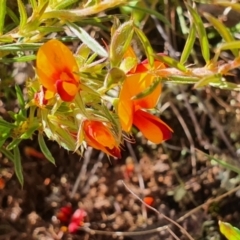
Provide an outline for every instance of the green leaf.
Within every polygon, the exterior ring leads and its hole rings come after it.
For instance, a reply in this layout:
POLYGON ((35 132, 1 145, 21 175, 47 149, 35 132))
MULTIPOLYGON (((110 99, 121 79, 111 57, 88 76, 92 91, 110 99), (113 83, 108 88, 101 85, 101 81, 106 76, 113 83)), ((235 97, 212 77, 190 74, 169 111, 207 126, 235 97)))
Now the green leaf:
POLYGON ((217 162, 222 167, 232 171, 238 174, 240 174, 240 168, 237 166, 235 166, 227 162, 213 157, 205 153, 200 150, 196 149, 197 151, 205 156, 210 160, 217 162))
POLYGON ((0 37, 3 33, 5 20, 6 10, 6 0, 0 0, 0 37))
POLYGON ((20 85, 15 85, 15 87, 17 98, 19 105, 22 110, 25 110, 25 103, 22 92, 19 86, 20 85))
POLYGON ((228 240, 240 240, 240 230, 238 228, 234 227, 230 224, 226 222, 223 222, 219 221, 219 225, 220 231, 228 240))
POLYGON ((54 7, 53 5, 53 9, 57 10, 64 9, 65 9, 71 5, 79 1, 80 0, 64 0, 57 2, 57 3, 54 7))
POLYGON ((154 58, 166 64, 170 67, 173 67, 183 72, 188 72, 188 70, 183 64, 168 56, 164 56, 156 54, 154 54, 154 58))
POLYGON ((36 43, 12 43, 14 44, 0 45, 0 50, 3 51, 26 51, 30 50, 35 51, 33 50, 38 50, 39 48, 42 44, 36 43))
POLYGON ((17 146, 13 149, 14 157, 14 167, 15 173, 21 185, 22 187, 23 185, 24 180, 23 175, 21 162, 21 158, 20 154, 19 149, 17 146))
POLYGON ((0 127, 0 147, 4 146, 3 145, 10 136, 11 130, 9 129, 1 129, 0 127))
POLYGON ((27 62, 32 61, 36 59, 36 56, 34 55, 28 55, 26 56, 18 57, 8 58, 4 58, 0 59, 0 63, 6 63, 21 62, 27 62))
POLYGON ((8 16, 12 19, 15 24, 15 25, 19 25, 19 19, 15 12, 13 11, 8 7, 7 8, 7 12, 8 16))
POLYGON ((167 78, 162 78, 162 81, 164 81, 168 83, 181 84, 193 84, 199 81, 199 77, 185 76, 172 75, 167 78))
POLYGON ((35 0, 29 0, 29 2, 33 10, 35 10, 37 7, 37 1, 35 0))
POLYGON ((180 63, 184 64, 187 60, 189 56, 190 55, 193 48, 196 37, 196 28, 194 24, 192 24, 190 30, 189 29, 189 34, 186 42, 182 53, 181 56, 180 63))
POLYGON ((236 3, 235 3, 228 1, 220 0, 222 1, 218 1, 216 2, 217 4, 218 5, 226 7, 230 7, 230 8, 239 12, 240 12, 240 4, 236 3))
POLYGON ((117 84, 121 83, 126 77, 125 73, 120 69, 115 67, 111 69, 110 70, 106 76, 105 80, 104 81, 104 86, 107 90, 108 89, 112 87, 117 84))
POLYGON ((4 120, 0 117, 0 127, 9 128, 10 129, 15 128, 15 125, 4 120))
POLYGON ((20 15, 20 22, 19 26, 20 30, 23 30, 25 25, 26 24, 28 19, 26 10, 25 6, 21 0, 17 0, 18 4, 18 7, 20 15))
POLYGON ((187 5, 187 7, 193 19, 193 24, 195 24, 199 39, 201 47, 202 55, 206 63, 208 63, 210 58, 209 45, 207 36, 206 31, 200 16, 199 15, 196 10, 191 7, 192 6, 187 5))
MULTIPOLYGON (((230 33, 229 29, 226 28, 224 24, 220 22, 217 18, 213 17, 212 15, 207 13, 203 13, 204 17, 209 21, 222 37, 226 42, 231 42, 235 40, 235 39, 231 33, 230 33)), ((239 51, 235 49, 231 49, 232 52, 235 57, 238 57, 239 53, 239 51)))
POLYGON ((58 10, 48 11, 44 12, 43 16, 42 17, 43 19, 54 18, 72 22, 73 21, 77 22, 78 21, 82 19, 84 17, 96 14, 100 12, 102 12, 118 6, 122 4, 125 4, 129 1, 127 0, 117 0, 111 1, 107 0, 109 1, 99 1, 98 4, 80 9, 80 8, 68 10, 58 10))
POLYGON ((160 83, 161 82, 161 78, 156 78, 150 86, 148 87, 142 92, 132 97, 131 100, 137 100, 143 98, 144 98, 153 92, 160 83))
POLYGON ((22 139, 30 139, 35 131, 39 128, 39 124, 35 124, 32 126, 25 132, 19 137, 22 139))
POLYGON ((153 15, 166 25, 169 27, 172 27, 171 23, 169 21, 165 16, 158 12, 152 9, 146 7, 146 8, 141 7, 138 5, 127 5, 127 7, 134 9, 139 10, 145 13, 147 13, 151 15, 153 15))
POLYGON ((84 43, 94 52, 101 56, 106 57, 108 57, 108 54, 106 50, 92 37, 82 28, 73 23, 68 22, 67 24, 70 30, 84 43))
POLYGON ((195 90, 197 88, 199 88, 205 86, 212 83, 217 84, 221 83, 222 81, 222 75, 220 74, 212 74, 214 75, 207 76, 203 78, 194 85, 195 90))
POLYGON ((23 139, 16 138, 18 139, 13 139, 13 141, 7 145, 6 149, 9 150, 11 150, 17 147, 22 140, 23 139))
POLYGON ((233 83, 225 81, 220 81, 222 82, 218 83, 211 82, 208 84, 214 87, 217 87, 221 89, 236 91, 240 91, 240 85, 238 84, 233 83))
POLYGON ((0 43, 11 43, 15 40, 14 39, 13 37, 9 35, 10 36, 4 35, 2 36, 0 36, 0 43))
POLYGON ((240 49, 240 41, 236 41, 238 40, 234 41, 233 41, 225 43, 220 44, 218 48, 217 49, 218 53, 219 52, 223 50, 229 50, 236 49, 240 49))
POLYGON ((134 30, 142 44, 149 63, 151 67, 154 65, 154 55, 153 57, 154 52, 150 43, 148 39, 144 33, 143 31, 136 27, 134 27, 134 30))
POLYGON ((45 157, 52 163, 55 165, 55 160, 52 155, 47 146, 45 142, 42 134, 40 132, 38 135, 38 140, 40 148, 45 157))
POLYGON ((126 22, 119 27, 114 33, 112 37, 109 51, 111 66, 114 67, 118 67, 126 51, 130 45, 130 43, 131 43, 134 31, 133 28, 133 20, 126 22))
POLYGON ((4 154, 8 159, 14 163, 14 156, 11 151, 7 150, 3 147, 1 145, 0 150, 0 152, 4 154))

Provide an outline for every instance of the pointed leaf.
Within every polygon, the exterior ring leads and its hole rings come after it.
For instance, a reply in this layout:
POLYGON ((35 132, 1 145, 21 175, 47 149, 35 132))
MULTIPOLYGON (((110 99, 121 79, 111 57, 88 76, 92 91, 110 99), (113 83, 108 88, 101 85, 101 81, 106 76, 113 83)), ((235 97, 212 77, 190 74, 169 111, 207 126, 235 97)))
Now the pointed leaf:
MULTIPOLYGON (((235 39, 231 33, 230 33, 229 29, 226 28, 224 24, 220 22, 217 18, 213 17, 212 15, 207 13, 203 13, 204 17, 209 21, 222 37, 226 42, 231 42, 235 40, 235 39)), ((235 57, 238 57, 239 53, 239 51, 235 49, 231 49, 232 52, 235 57)))
POLYGON ((3 33, 5 20, 6 10, 6 0, 0 0, 0 37, 3 33))
POLYGON ((14 162, 14 156, 11 151, 6 150, 5 148, 1 146, 0 148, 0 152, 4 154, 10 161, 14 162))
POLYGON ((221 1, 223 0, 215 2, 218 4, 216 5, 218 5, 226 7, 228 7, 232 8, 232 9, 237 11, 240 12, 240 4, 238 3, 231 2, 229 1, 223 1, 225 0, 221 1))
POLYGON ((108 54, 106 50, 92 37, 82 28, 73 23, 68 22, 67 24, 70 30, 84 43, 95 53, 96 53, 101 56, 106 57, 108 57, 108 54))
POLYGON ((173 67, 183 72, 188 72, 188 70, 183 64, 168 56, 164 56, 156 54, 154 54, 154 58, 164 63, 170 67, 173 67))
POLYGON ((7 8, 7 13, 8 15, 13 21, 16 25, 19 25, 19 19, 15 12, 13 11, 8 7, 7 8))
POLYGON ((19 150, 20 149, 16 146, 13 150, 14 156, 14 167, 15 173, 21 185, 22 187, 23 185, 24 180, 23 175, 22 166, 21 162, 21 158, 19 150))
POLYGON ((208 76, 203 78, 194 85, 195 90, 197 88, 199 88, 205 86, 212 83, 217 84, 221 83, 222 79, 222 75, 220 74, 213 74, 215 75, 208 76))
POLYGON ((61 0, 63 1, 58 1, 57 4, 52 8, 56 10, 65 9, 71 5, 79 1, 77 0, 61 0))
POLYGON ((173 27, 172 26, 168 19, 163 15, 157 11, 156 11, 153 9, 148 8, 144 8, 138 5, 127 5, 127 7, 142 11, 145 13, 147 13, 151 15, 153 15, 169 27, 173 27))
POLYGON ((21 0, 17 0, 18 4, 18 7, 20 15, 20 23, 19 27, 22 31, 24 27, 27 22, 27 18, 28 19, 26 10, 25 6, 21 0))
POLYGON ((28 139, 32 138, 33 133, 39 128, 39 124, 35 124, 32 126, 25 132, 19 137, 22 139, 28 139))
POLYGON ((169 81, 169 83, 182 84, 193 84, 199 81, 199 78, 198 77, 186 76, 182 76, 173 75, 169 76, 169 78, 163 78, 162 81, 164 81, 168 83, 169 81))
POLYGON ((187 6, 187 7, 193 19, 193 24, 195 24, 199 39, 201 47, 202 55, 206 63, 208 63, 210 58, 209 45, 207 36, 206 31, 201 18, 195 9, 188 5, 187 6))
POLYGON ((150 86, 148 87, 142 92, 132 97, 131 100, 137 100, 143 98, 144 98, 153 92, 157 87, 160 83, 161 82, 161 78, 156 78, 150 86))
POLYGON ((190 55, 193 48, 196 37, 196 28, 194 24, 192 24, 190 28, 188 37, 184 47, 183 51, 181 55, 180 63, 184 64, 187 60, 189 56, 190 55))
POLYGON ((133 27, 133 21, 128 21, 121 25, 114 33, 112 37, 110 46, 109 53, 110 60, 112 67, 118 67, 120 63, 121 62, 125 52, 126 52, 132 40, 133 32, 134 34, 133 27))
POLYGON ((9 128, 11 129, 15 127, 15 125, 4 120, 0 117, 0 127, 9 128))
POLYGON ((240 174, 240 170, 238 166, 235 166, 227 162, 213 157, 205 153, 198 149, 196 149, 197 151, 207 157, 208 159, 218 163, 221 167, 225 168, 234 172, 238 174, 240 174))
POLYGON ((40 148, 45 157, 52 163, 55 165, 55 160, 52 155, 50 151, 46 145, 45 141, 44 140, 43 136, 40 132, 38 135, 38 140, 40 148))
POLYGON ((23 139, 15 138, 17 139, 13 139, 13 141, 8 144, 6 148, 7 150, 11 150, 17 147, 22 140, 23 139))
POLYGON ((223 222, 219 221, 219 225, 221 233, 229 240, 240 240, 240 230, 238 228, 234 227, 230 224, 226 222, 223 222))
POLYGON ((115 85, 120 83, 124 80, 126 76, 124 72, 120 69, 115 67, 111 69, 110 70, 106 76, 106 77, 104 81, 104 87, 108 89, 115 85))
POLYGON ((18 102, 21 109, 25 109, 25 103, 24 99, 23 94, 19 86, 20 85, 15 85, 15 88, 18 102))
POLYGON ((154 52, 150 43, 148 39, 144 33, 143 31, 136 27, 135 26, 134 30, 142 44, 149 63, 151 67, 154 65, 154 55, 153 57, 154 52))
POLYGON ((217 52, 219 52, 223 50, 229 50, 236 49, 240 49, 240 41, 234 40, 236 41, 233 41, 225 43, 220 44, 218 48, 217 47, 217 52))
POLYGON ((37 7, 37 1, 35 0, 29 0, 31 6, 34 11, 37 7))

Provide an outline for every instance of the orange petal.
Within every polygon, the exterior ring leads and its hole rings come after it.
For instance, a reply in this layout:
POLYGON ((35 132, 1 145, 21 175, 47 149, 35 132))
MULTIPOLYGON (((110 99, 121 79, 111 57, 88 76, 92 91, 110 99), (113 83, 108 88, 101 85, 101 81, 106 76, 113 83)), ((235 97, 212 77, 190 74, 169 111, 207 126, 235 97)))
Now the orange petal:
POLYGON ((137 110, 134 114, 133 124, 141 131, 144 136, 152 142, 158 144, 172 137, 172 129, 165 123, 160 119, 148 113, 141 110, 137 110))
POLYGON ((136 58, 137 60, 137 57, 132 47, 130 45, 127 50, 124 54, 124 58, 131 57, 132 58, 136 58))
POLYGON ((57 92, 63 101, 69 102, 73 101, 78 91, 78 87, 74 83, 62 81, 60 80, 61 81, 57 81, 56 84, 57 92))
POLYGON ((44 87, 45 87, 49 90, 54 91, 55 89, 54 85, 57 80, 60 79, 56 76, 66 71, 72 74, 75 81, 78 82, 79 78, 75 73, 79 70, 75 59, 71 51, 64 44, 57 40, 53 39, 42 45, 39 49, 36 62, 37 68, 37 74, 39 75, 40 81, 44 87))
MULTIPOLYGON (((129 100, 133 97, 143 92, 152 85, 155 80, 156 79, 154 75, 150 73, 146 72, 143 73, 139 73, 128 76, 127 77, 124 82, 120 93, 119 100, 120 101, 128 99, 129 100)), ((162 90, 161 84, 158 84, 158 85, 154 90, 153 92, 140 99, 136 100, 134 100, 134 105, 139 107, 148 109, 149 108, 154 108, 156 105, 161 93, 161 88, 162 90)))
POLYGON ((135 73, 137 66, 137 61, 138 63, 137 58, 137 57, 134 52, 132 47, 130 46, 125 53, 123 58, 125 59, 129 58, 132 59, 136 59, 136 65, 128 72, 129 74, 134 73, 135 73))
POLYGON ((133 119, 133 106, 132 101, 128 100, 123 100, 125 99, 120 98, 117 110, 119 118, 123 131, 129 132, 131 130, 133 119))
POLYGON ((83 127, 85 135, 85 139, 88 144, 94 148, 102 151, 108 154, 109 155, 120 158, 120 150, 116 141, 110 130, 102 123, 103 122, 86 120, 83 124, 83 127))

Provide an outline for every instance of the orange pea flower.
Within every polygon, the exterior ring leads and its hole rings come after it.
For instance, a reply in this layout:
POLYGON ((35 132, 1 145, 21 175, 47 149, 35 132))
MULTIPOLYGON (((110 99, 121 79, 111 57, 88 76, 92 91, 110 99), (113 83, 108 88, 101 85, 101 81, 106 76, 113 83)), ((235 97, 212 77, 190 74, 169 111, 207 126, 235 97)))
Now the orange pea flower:
POLYGON ((47 91, 54 93, 58 93, 62 100, 68 102, 72 101, 79 90, 80 81, 78 74, 78 68, 77 63, 71 51, 64 44, 57 40, 53 39, 42 45, 39 49, 37 55, 36 66, 36 70, 39 77, 40 82, 47 91))
MULTIPOLYGON (((146 60, 139 64, 138 64, 134 70, 133 74, 129 74, 123 83, 121 91, 120 91, 118 107, 117 110, 121 125, 123 130, 129 133, 133 124, 142 132, 144 136, 152 142, 157 144, 163 142, 171 137, 172 129, 165 123, 160 119, 152 115, 143 109, 150 109, 155 107, 158 101, 161 91, 162 87, 160 83, 152 92, 145 96, 139 99, 134 99, 135 96, 141 93, 149 87, 153 83, 155 79, 155 75, 150 71, 150 64, 146 60)), ((165 68, 164 64, 158 61, 154 61, 154 69, 158 69, 165 68)))
POLYGON ((85 140, 90 146, 94 148, 102 151, 111 156, 119 158, 121 157, 119 146, 119 145, 113 135, 108 126, 99 121, 87 120, 86 119, 83 123, 83 127, 85 140))

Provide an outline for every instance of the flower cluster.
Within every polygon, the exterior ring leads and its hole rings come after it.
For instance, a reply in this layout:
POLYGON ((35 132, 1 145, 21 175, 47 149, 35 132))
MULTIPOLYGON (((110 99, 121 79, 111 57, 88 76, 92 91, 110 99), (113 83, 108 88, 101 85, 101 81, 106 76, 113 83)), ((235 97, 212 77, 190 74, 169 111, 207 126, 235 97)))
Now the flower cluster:
POLYGON ((32 83, 32 94, 34 94, 32 105, 37 106, 39 115, 41 120, 42 131, 51 139, 57 141, 60 145, 69 150, 75 151, 82 150, 88 146, 102 151, 109 155, 117 158, 121 157, 120 149, 124 136, 131 133, 133 125, 140 130, 144 136, 152 142, 158 144, 170 138, 172 131, 170 127, 160 119, 147 111, 156 107, 162 88, 155 71, 167 67, 161 62, 156 60, 151 67, 147 60, 139 63, 131 47, 127 49, 122 62, 130 58, 134 64, 127 71, 121 63, 117 69, 123 73, 123 80, 118 82, 114 87, 103 89, 106 79, 102 73, 108 71, 107 61, 102 61, 89 64, 89 55, 84 58, 81 54, 81 49, 74 56, 68 47, 58 40, 53 39, 42 45, 38 51, 36 62, 36 81, 32 83))

